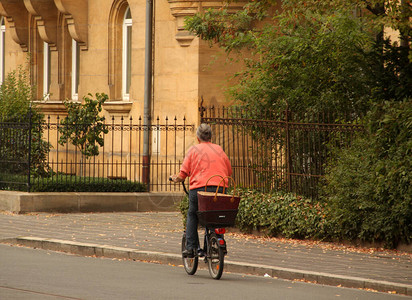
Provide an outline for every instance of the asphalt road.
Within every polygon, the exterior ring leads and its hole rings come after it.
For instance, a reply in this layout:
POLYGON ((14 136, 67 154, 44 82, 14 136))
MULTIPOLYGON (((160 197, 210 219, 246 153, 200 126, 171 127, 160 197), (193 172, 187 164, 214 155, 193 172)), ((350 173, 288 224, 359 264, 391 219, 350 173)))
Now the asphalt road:
POLYGON ((207 269, 200 270, 193 276, 187 275, 181 266, 172 266, 126 260, 84 257, 48 251, 4 245, 0 245, 0 299, 135 299, 263 299, 396 299, 409 299, 409 297, 361 290, 326 286, 301 282, 297 282, 261 277, 224 273, 222 279, 218 281, 210 278, 207 269))

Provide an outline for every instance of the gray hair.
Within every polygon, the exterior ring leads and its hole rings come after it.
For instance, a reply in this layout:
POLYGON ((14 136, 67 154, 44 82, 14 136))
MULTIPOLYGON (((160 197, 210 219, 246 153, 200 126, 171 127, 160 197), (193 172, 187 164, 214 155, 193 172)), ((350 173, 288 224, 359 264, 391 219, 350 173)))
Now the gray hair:
POLYGON ((212 137, 212 132, 211 127, 207 124, 202 123, 197 129, 197 133, 196 131, 197 136, 201 141, 206 142, 210 142, 212 137))

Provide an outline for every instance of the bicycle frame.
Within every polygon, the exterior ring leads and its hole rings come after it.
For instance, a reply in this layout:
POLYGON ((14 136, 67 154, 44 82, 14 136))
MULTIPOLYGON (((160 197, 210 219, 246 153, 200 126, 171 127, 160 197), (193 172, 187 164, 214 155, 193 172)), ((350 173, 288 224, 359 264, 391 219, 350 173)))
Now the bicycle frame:
POLYGON ((212 232, 215 232, 219 242, 219 247, 223 249, 224 253, 227 254, 227 249, 226 242, 224 238, 225 228, 211 228, 205 227, 204 242, 204 246, 202 250, 206 253, 209 246, 209 238, 212 232), (219 233, 217 232, 222 232, 223 229, 224 231, 223 233, 219 233))
MULTIPOLYGON (((224 239, 224 234, 226 230, 225 228, 211 228, 205 227, 204 244, 204 249, 202 249, 206 254, 207 250, 208 238, 209 237, 211 232, 214 231, 216 234, 219 240, 219 246, 224 249, 225 253, 227 253, 226 246, 226 242, 224 239)), ((182 185, 184 190, 187 195, 189 195, 185 184, 183 180, 182 185)))
MULTIPOLYGON (((193 258, 186 256, 182 256, 183 260, 184 267, 186 271, 189 275, 194 275, 197 269, 198 265, 198 261, 199 257, 204 257, 204 262, 208 264, 209 272, 213 279, 220 279, 222 275, 223 271, 224 263, 224 257, 227 253, 227 249, 226 242, 224 238, 225 228, 218 228, 205 226, 205 230, 204 239, 203 250, 199 244, 199 251, 195 254, 193 258)), ((186 249, 186 233, 184 233, 182 240, 182 251, 186 249)), ((186 194, 189 195, 184 182, 182 182, 183 188, 186 194)))

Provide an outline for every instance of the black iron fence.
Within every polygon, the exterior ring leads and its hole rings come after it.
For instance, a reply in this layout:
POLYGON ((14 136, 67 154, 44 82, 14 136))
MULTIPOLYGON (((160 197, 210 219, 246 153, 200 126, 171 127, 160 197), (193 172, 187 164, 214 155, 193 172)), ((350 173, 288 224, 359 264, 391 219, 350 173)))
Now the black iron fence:
MULTIPOLYGON (((9 188, 7 189, 26 190, 30 186, 30 182, 31 136, 31 126, 30 122, 13 122, 0 122, 0 189, 9 188)), ((30 115, 28 119, 32 119, 30 115)))
POLYGON ((334 116, 326 114, 306 115, 299 115, 285 110, 277 120, 263 119, 249 119, 247 111, 232 107, 200 107, 201 122, 211 124, 213 133, 213 142, 221 145, 230 158, 237 183, 242 186, 258 188, 267 191, 275 189, 293 192, 313 198, 318 196, 319 181, 324 175, 329 150, 328 146, 332 143, 342 146, 349 145, 352 136, 363 129, 360 125, 345 124, 336 122, 334 116))
POLYGON ((171 184, 168 180, 169 175, 177 173, 181 164, 187 149, 194 140, 194 125, 186 124, 186 118, 178 120, 176 117, 170 120, 167 117, 163 119, 158 118, 152 121, 150 126, 143 125, 142 117, 136 120, 132 118, 114 117, 105 123, 108 133, 104 135, 104 145, 99 148, 99 155, 88 158, 81 154, 80 150, 69 143, 63 145, 59 144, 60 134, 59 129, 61 116, 49 116, 42 124, 32 124, 30 117, 24 122, 0 122, 0 189, 13 189, 30 191, 46 177, 51 181, 57 182, 72 177, 81 180, 93 181, 103 178, 111 180, 125 180, 137 182, 143 182, 144 168, 149 168, 149 174, 148 191, 169 191, 180 190, 180 185, 171 184), (151 138, 149 144, 151 151, 149 163, 143 161, 143 131, 151 131, 151 138), (35 142, 38 148, 38 142, 33 136, 42 137, 43 148, 49 148, 44 153, 41 164, 33 160, 33 156, 37 151, 32 149, 35 142))
MULTIPOLYGON (((32 190, 47 175, 52 181, 67 180, 68 176, 90 181, 102 178, 113 180, 143 181, 144 168, 149 167, 149 175, 148 190, 153 191, 179 191, 181 186, 167 182, 169 175, 177 173, 187 150, 195 141, 195 126, 187 123, 185 119, 167 118, 152 120, 150 127, 143 125, 142 119, 114 117, 104 123, 109 132, 104 135, 104 145, 99 148, 99 155, 89 158, 84 157, 78 149, 69 143, 63 145, 59 144, 60 135, 59 131, 61 116, 50 116, 41 124, 32 124, 29 117, 25 122, 0 122, 0 189, 32 190), (143 136, 145 131, 150 131, 150 159, 148 164, 143 159, 143 136)), ((318 184, 323 175, 328 156, 328 145, 332 142, 341 146, 348 145, 352 136, 363 129, 360 125, 340 124, 331 115, 299 115, 286 111, 275 120, 265 119, 250 119, 245 111, 236 108, 218 107, 200 107, 200 122, 211 124, 213 131, 213 142, 221 145, 231 160, 237 185, 262 189, 266 191, 275 189, 289 191, 315 198, 318 196, 318 184)))

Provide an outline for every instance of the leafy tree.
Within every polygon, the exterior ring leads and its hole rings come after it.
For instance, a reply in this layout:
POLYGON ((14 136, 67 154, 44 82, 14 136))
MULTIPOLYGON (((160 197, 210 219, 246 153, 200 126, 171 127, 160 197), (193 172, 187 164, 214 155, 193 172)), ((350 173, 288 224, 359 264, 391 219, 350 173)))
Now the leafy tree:
POLYGON ((245 69, 236 75, 240 83, 230 88, 230 95, 242 106, 247 108, 251 118, 274 117, 286 107, 304 114, 311 112, 335 112, 340 119, 349 114, 349 121, 361 120, 367 130, 353 141, 352 146, 341 149, 333 149, 332 159, 328 164, 324 199, 330 208, 329 217, 333 225, 330 229, 331 237, 372 242, 384 242, 387 247, 394 247, 400 242, 410 243, 412 239, 411 156, 412 51, 410 46, 412 30, 412 6, 410 0, 322 0, 263 0, 249 2, 242 11, 230 15, 227 9, 209 10, 187 19, 186 28, 212 44, 216 43, 228 53, 244 54, 240 50, 249 49, 250 55, 243 57, 245 69), (386 27, 400 31, 400 42, 391 41, 383 34, 386 27))
POLYGON ((187 19, 185 27, 211 43, 218 43, 227 53, 234 52, 247 48, 252 54, 244 59, 245 69, 236 75, 240 83, 230 89, 231 96, 250 111, 252 117, 263 110, 270 116, 288 106, 291 110, 304 111, 333 111, 342 115, 350 115, 353 120, 364 116, 372 103, 382 101, 383 96, 387 100, 396 96, 398 101, 411 94, 412 68, 408 56, 409 48, 389 43, 382 38, 375 40, 374 35, 386 24, 403 32, 404 39, 410 39, 410 23, 405 21, 405 15, 410 11, 409 7, 399 6, 384 7, 384 1, 316 1, 282 0, 282 12, 275 11, 277 1, 269 0, 249 2, 242 11, 230 15, 227 9, 209 10, 187 19), (364 17, 354 18, 354 8, 369 11, 364 17), (263 21, 265 25, 256 27, 256 21, 263 21), (394 25, 395 16, 401 19, 394 25), (387 14, 385 8, 391 8, 387 14))
POLYGON ((367 32, 376 37, 374 40, 374 47, 369 56, 371 69, 370 76, 374 81, 371 87, 372 97, 375 103, 389 100, 402 101, 411 96, 412 86, 412 50, 411 46, 412 38, 412 4, 410 0, 393 0, 389 1, 381 0, 330 0, 321 2, 313 0, 306 1, 296 0, 285 0, 285 7, 292 10, 297 14, 308 9, 320 11, 325 14, 333 13, 337 8, 350 12, 362 19, 364 24, 362 29, 367 32), (391 39, 383 33, 387 28, 399 32, 399 40, 391 39))
POLYGON ((31 131, 31 150, 30 154, 31 158, 31 175, 37 175, 46 176, 50 170, 46 161, 46 156, 52 146, 43 140, 43 131, 44 117, 42 113, 37 109, 36 104, 33 100, 33 88, 30 84, 28 70, 20 65, 18 69, 8 73, 0 88, 0 120, 6 124, 7 129, 3 129, 0 135, 0 144, 1 160, 6 162, 1 168, 3 171, 11 173, 25 173, 27 169, 25 165, 20 162, 28 161, 29 148, 28 139, 29 131, 20 127, 20 123, 27 123, 30 117, 31 131), (18 162, 12 164, 9 162, 18 162))
POLYGON ((83 97, 84 103, 73 102, 65 101, 64 104, 66 106, 68 113, 67 117, 61 121, 61 126, 59 126, 59 131, 61 135, 59 140, 59 144, 63 145, 69 142, 73 144, 87 158, 98 155, 99 153, 98 147, 104 145, 104 139, 101 134, 107 134, 108 130, 104 124, 105 117, 98 114, 102 111, 102 104, 109 98, 105 93, 95 93, 96 100, 94 100, 92 94, 83 97))
POLYGON ((364 135, 358 136, 353 142, 351 147, 347 149, 334 149, 331 163, 328 165, 326 179, 327 184, 324 188, 325 198, 330 207, 329 218, 333 225, 330 232, 331 236, 343 239, 359 240, 371 242, 384 242, 387 247, 395 247, 401 242, 409 244, 412 240, 412 176, 410 171, 412 167, 412 99, 406 101, 394 102, 386 102, 376 106, 367 116, 367 130, 364 135))
MULTIPOLYGON (((412 15, 412 6, 410 0, 393 0, 389 1, 381 0, 330 0, 324 1, 308 0, 283 0, 285 8, 292 9, 297 13, 308 9, 320 11, 326 13, 339 9, 350 11, 359 16, 362 16, 367 22, 369 30, 373 30, 377 35, 378 39, 383 40, 383 31, 385 27, 399 31, 401 40, 399 46, 408 48, 410 51, 410 45, 408 44, 411 40, 412 31, 412 27, 410 19, 412 15)), ((409 56, 412 60, 412 51, 409 56)))
POLYGON ((34 110, 35 108, 35 103, 30 102, 33 98, 33 89, 29 82, 28 71, 27 69, 20 65, 17 70, 11 71, 6 77, 0 88, 0 119, 8 121, 18 121, 27 120, 27 116, 31 105, 34 110))

